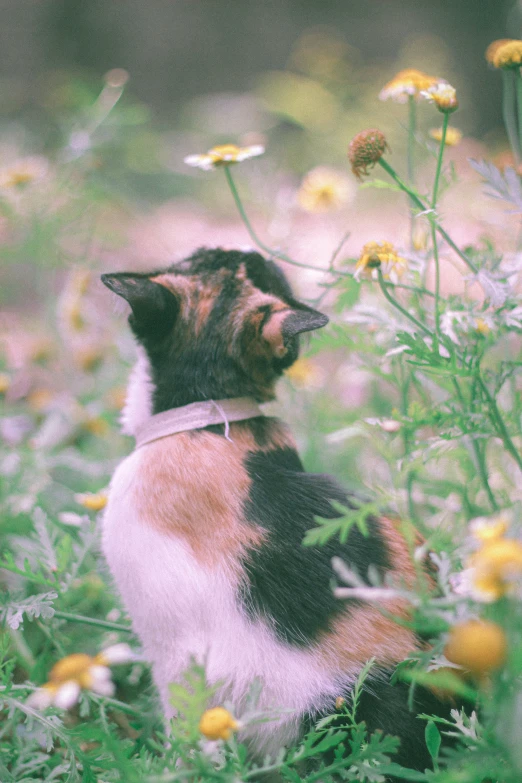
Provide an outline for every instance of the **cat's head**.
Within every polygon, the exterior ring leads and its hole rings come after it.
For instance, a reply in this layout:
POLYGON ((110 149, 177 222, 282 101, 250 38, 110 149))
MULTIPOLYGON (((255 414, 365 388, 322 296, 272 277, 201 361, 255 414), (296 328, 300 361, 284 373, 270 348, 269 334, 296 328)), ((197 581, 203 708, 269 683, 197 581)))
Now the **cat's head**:
POLYGON ((285 275, 275 264, 255 252, 247 252, 201 249, 185 261, 154 273, 119 273, 102 275, 102 281, 111 290, 126 300, 131 308, 129 323, 146 356, 152 389, 152 413, 202 400, 252 396, 261 402, 273 398, 275 380, 298 358, 299 334, 322 327, 328 322, 327 317, 295 299, 285 275))

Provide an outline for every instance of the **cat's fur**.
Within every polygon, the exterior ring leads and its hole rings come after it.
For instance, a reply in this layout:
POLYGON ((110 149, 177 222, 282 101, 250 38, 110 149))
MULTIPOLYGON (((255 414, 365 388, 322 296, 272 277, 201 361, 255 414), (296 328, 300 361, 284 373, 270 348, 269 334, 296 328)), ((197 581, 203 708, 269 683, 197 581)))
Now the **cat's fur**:
MULTIPOLYGON (((388 684, 393 667, 418 645, 413 633, 370 605, 336 600, 332 591, 331 557, 337 554, 364 576, 372 564, 382 575, 391 571, 401 583, 411 585, 416 575, 404 540, 391 518, 369 519, 370 536, 366 538, 355 528, 344 545, 335 540, 318 549, 303 548, 302 539, 316 518, 338 516, 330 501, 349 503, 345 493, 330 476, 305 473, 287 427, 278 419, 261 417, 231 424, 228 440, 222 425, 176 434, 146 445, 127 456, 113 475, 103 526, 103 551, 153 671, 166 716, 172 715, 167 684, 179 679, 193 657, 205 664, 209 682, 223 682, 215 702, 231 701, 239 715, 255 678, 262 683, 260 709, 282 711, 277 721, 258 725, 246 738, 254 753, 274 752, 282 745, 296 741, 307 726, 324 713, 333 711, 337 696, 347 696, 362 666, 373 656, 377 665, 360 702, 358 716, 368 727, 401 736, 400 762, 421 768, 430 764, 424 741, 424 724, 408 711, 405 688, 388 684)), ((286 279, 277 266, 259 254, 218 250, 200 250, 186 261, 154 274, 119 273, 102 277, 104 283, 131 305, 130 323, 139 345, 139 360, 131 377, 124 417, 124 431, 131 434, 153 414, 198 401, 250 396, 262 402, 273 398, 276 379, 298 356, 298 334, 324 326, 328 318, 295 300, 286 279)), ((405 617, 406 608, 397 602, 386 604, 387 611, 405 617)), ((433 707, 424 702, 418 711, 433 707)))

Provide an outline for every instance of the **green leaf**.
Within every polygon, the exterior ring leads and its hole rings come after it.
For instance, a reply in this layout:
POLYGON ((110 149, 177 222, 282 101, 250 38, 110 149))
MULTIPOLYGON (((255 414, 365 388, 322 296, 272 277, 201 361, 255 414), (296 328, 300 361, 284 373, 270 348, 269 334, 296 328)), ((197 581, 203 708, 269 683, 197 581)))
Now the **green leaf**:
POLYGON ((435 764, 438 758, 441 744, 441 736, 438 727, 431 719, 427 724, 425 730, 425 739, 428 750, 435 764))
POLYGON ((335 311, 339 313, 352 308, 357 302, 360 296, 361 284, 352 277, 348 277, 343 280, 341 292, 336 301, 335 306, 335 311))
POLYGON ((348 509, 339 504, 334 502, 332 505, 341 512, 341 516, 335 519, 325 519, 317 517, 316 520, 320 525, 316 528, 310 529, 306 534, 302 544, 305 546, 311 546, 322 545, 338 534, 341 543, 345 543, 353 526, 356 524, 362 534, 367 537, 369 533, 367 522, 368 517, 379 515, 382 510, 378 504, 373 502, 360 504, 360 506, 352 509, 348 509))
POLYGON ((461 680, 457 675, 450 671, 441 669, 429 672, 421 670, 409 669, 405 669, 400 672, 399 679, 433 689, 440 689, 458 695, 475 702, 477 698, 477 692, 470 686, 461 680))

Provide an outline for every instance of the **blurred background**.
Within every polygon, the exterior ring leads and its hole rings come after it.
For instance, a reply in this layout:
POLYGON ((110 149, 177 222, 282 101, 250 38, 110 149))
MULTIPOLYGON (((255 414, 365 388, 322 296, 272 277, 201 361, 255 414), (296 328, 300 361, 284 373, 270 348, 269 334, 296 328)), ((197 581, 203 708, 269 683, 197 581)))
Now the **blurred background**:
MULTIPOLYGON (((121 408, 124 378, 135 353, 124 321, 99 281, 99 272, 123 269, 154 269, 180 259, 202 245, 246 248, 253 243, 239 217, 221 170, 206 172, 185 165, 184 157, 224 143, 265 145, 266 153, 234 168, 237 185, 253 225, 267 244, 319 269, 327 267, 342 237, 348 237, 337 260, 351 270, 366 241, 393 241, 401 253, 411 252, 408 206, 401 193, 357 183, 346 158, 350 138, 365 128, 379 128, 389 141, 391 163, 404 175, 408 117, 406 105, 378 99, 383 86, 402 68, 416 68, 449 81, 456 88, 461 108, 450 118, 463 137, 445 152, 446 165, 439 212, 456 242, 515 247, 518 225, 501 204, 484 195, 480 179, 468 164, 469 157, 491 159, 501 167, 511 162, 501 116, 501 77, 485 63, 484 52, 491 40, 521 35, 522 7, 520 0, 434 0, 423 3, 413 0, 137 0, 0 0, 0 372, 0 393, 11 406, 27 400, 37 423, 66 395, 94 408, 94 413, 70 413, 103 436, 105 425, 96 423, 99 410, 121 408), (100 409, 100 388, 108 390, 100 409)), ((294 379, 296 383, 321 388, 334 370, 330 391, 335 401, 354 411, 366 400, 373 411, 367 375, 346 346, 342 358, 294 379)), ((442 123, 436 109, 424 101, 418 103, 415 160, 417 187, 422 194, 431 187, 438 146, 432 135, 442 123)), ((321 272, 285 267, 300 297, 312 300, 320 291, 321 272)), ((451 264, 443 268, 442 293, 462 291, 469 284, 451 264)), ((414 252, 424 253, 427 228, 418 218, 414 252)), ((327 310, 333 306, 333 296, 322 302, 327 310)), ((383 411, 391 409, 384 392, 383 411)))
MULTIPOLYGON (((395 160, 404 159, 406 114, 403 106, 378 101, 379 91, 397 70, 412 66, 449 80, 457 89, 461 107, 454 121, 464 133, 464 143, 452 153, 456 169, 468 156, 501 155, 507 147, 501 120, 500 76, 485 65, 484 50, 494 38, 520 36, 522 13, 519 0, 400 1, 380 0, 159 0, 92 0, 2 0, 0 35, 0 167, 4 172, 1 194, 0 251, 3 305, 35 304, 38 291, 53 278, 34 270, 60 268, 81 259, 111 265, 159 264, 179 258, 200 244, 249 243, 245 230, 238 226, 231 199, 220 175, 195 172, 184 165, 183 156, 226 142, 266 144, 268 154, 242 168, 242 192, 269 239, 321 267, 337 232, 352 231, 347 247, 355 253, 370 236, 376 217, 399 239, 405 217, 378 193, 355 192, 355 183, 345 160, 350 137, 365 127, 378 127, 386 134, 395 160), (310 215, 315 210, 295 209, 301 177, 317 165, 335 167, 347 177, 345 205, 334 215, 310 215), (15 172, 16 187, 4 187, 13 179, 11 167, 22 163, 23 173, 15 172), (115 81, 107 86, 107 71, 115 81)), ((429 142, 429 130, 439 120, 427 105, 419 107, 418 164, 432 163, 435 145, 429 142)), ((481 232, 472 225, 490 205, 472 204, 469 240, 481 232)), ((453 199, 466 199, 466 184, 453 191, 453 199)))

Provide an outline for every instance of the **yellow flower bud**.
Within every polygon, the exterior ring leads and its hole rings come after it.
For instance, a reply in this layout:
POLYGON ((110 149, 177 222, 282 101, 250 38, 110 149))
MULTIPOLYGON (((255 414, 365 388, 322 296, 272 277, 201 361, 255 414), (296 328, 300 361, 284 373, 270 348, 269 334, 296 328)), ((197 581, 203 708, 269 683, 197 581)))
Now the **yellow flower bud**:
POLYGON ((522 40, 502 39, 494 42, 488 48, 486 52, 486 57, 491 64, 495 67, 504 69, 519 68, 522 63, 522 40))
POLYGON ((76 494, 75 497, 76 502, 89 510, 100 511, 106 506, 108 499, 107 493, 100 492, 98 493, 86 493, 76 494))
POLYGON ((509 43, 514 39, 497 39, 490 44, 487 48, 485 54, 485 58, 489 64, 494 65, 494 60, 498 49, 505 45, 505 44, 509 43))
POLYGON ((199 725, 199 730, 207 739, 214 740, 222 739, 223 740, 228 740, 233 732, 239 728, 237 721, 234 718, 225 708, 219 707, 207 710, 202 716, 199 725))
POLYGON ((492 622, 479 620, 469 620, 453 627, 450 632, 448 641, 444 650, 444 654, 448 660, 463 667, 476 675, 483 675, 499 668, 504 664, 507 656, 507 642, 504 632, 500 626, 492 622))

